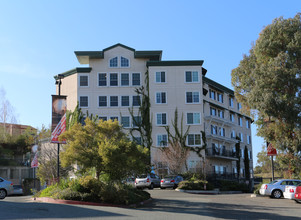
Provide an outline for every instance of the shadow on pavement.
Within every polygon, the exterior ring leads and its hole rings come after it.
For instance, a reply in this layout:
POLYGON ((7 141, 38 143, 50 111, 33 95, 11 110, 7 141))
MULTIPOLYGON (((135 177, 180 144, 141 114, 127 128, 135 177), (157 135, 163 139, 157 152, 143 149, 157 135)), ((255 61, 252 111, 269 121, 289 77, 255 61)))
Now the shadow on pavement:
MULTIPOLYGON (((297 217, 283 216, 273 213, 269 213, 269 208, 262 210, 262 206, 241 205, 237 205, 224 203, 212 203, 196 202, 192 202, 177 200, 153 199, 152 203, 149 204, 144 207, 139 209, 144 211, 163 212, 181 213, 188 214, 225 219, 275 219, 279 220, 296 219, 301 219, 297 217)), ((284 207, 277 207, 277 209, 287 211, 284 207)), ((270 211, 272 212, 272 207, 270 211)), ((301 209, 295 208, 299 210, 301 209)))
POLYGON ((48 218, 46 219, 57 218, 67 218, 71 219, 80 218, 106 217, 121 217, 126 216, 116 213, 96 210, 89 206, 75 206, 60 204, 42 203, 32 202, 24 203, 14 202, 2 200, 0 203, 0 219, 41 219, 48 218))

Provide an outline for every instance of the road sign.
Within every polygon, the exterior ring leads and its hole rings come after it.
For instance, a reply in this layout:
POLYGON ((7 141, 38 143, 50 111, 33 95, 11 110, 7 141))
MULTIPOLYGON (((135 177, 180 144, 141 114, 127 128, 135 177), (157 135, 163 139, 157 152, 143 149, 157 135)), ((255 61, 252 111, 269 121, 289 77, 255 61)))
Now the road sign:
POLYGON ((273 147, 271 143, 270 142, 267 148, 267 156, 277 156, 277 150, 273 147))

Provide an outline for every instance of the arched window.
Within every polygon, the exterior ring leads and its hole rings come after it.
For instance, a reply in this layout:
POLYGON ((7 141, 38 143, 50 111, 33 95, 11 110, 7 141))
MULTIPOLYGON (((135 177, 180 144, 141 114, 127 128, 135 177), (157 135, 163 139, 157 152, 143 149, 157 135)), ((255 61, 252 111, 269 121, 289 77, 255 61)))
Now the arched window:
POLYGON ((129 59, 125 58, 121 56, 121 67, 129 67, 129 59))
POLYGON ((111 59, 110 60, 110 67, 118 67, 118 59, 119 58, 115 57, 111 59))

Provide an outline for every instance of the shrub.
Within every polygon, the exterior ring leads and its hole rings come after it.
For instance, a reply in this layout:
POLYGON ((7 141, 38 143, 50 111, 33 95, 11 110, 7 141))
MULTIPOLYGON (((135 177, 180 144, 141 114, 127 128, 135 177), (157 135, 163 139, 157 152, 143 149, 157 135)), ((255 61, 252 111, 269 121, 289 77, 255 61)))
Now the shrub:
POLYGON ((213 189, 213 185, 207 182, 208 181, 200 180, 197 180, 193 181, 184 181, 180 182, 178 187, 179 189, 188 190, 204 190, 204 186, 206 183, 206 190, 211 190, 213 189))
POLYGON ((240 183, 236 181, 220 180, 217 182, 217 186, 220 190, 221 191, 236 191, 249 192, 249 188, 247 184, 243 183, 240 183))

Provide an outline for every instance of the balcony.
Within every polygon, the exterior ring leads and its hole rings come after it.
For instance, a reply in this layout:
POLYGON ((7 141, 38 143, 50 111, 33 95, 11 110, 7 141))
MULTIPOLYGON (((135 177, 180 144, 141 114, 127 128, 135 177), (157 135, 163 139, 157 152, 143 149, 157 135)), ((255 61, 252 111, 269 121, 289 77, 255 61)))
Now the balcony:
POLYGON ((237 156, 236 158, 235 152, 229 150, 219 149, 206 149, 206 157, 211 158, 217 158, 229 160, 238 160, 237 156))
POLYGON ((232 122, 223 118, 217 116, 209 115, 207 116, 205 116, 204 119, 211 122, 213 121, 220 124, 224 124, 223 125, 231 127, 235 125, 236 124, 232 122))
POLYGON ((206 138, 209 139, 213 139, 221 141, 226 143, 233 144, 237 143, 237 140, 236 139, 223 136, 210 134, 206 134, 206 138))
POLYGON ((238 175, 237 173, 225 172, 207 172, 206 177, 207 175, 207 179, 215 180, 219 179, 230 180, 237 180, 238 175))

